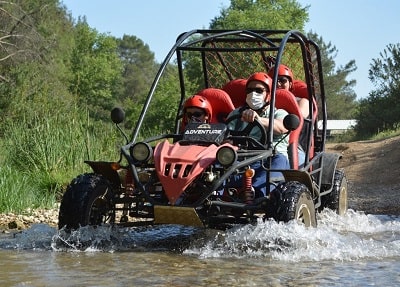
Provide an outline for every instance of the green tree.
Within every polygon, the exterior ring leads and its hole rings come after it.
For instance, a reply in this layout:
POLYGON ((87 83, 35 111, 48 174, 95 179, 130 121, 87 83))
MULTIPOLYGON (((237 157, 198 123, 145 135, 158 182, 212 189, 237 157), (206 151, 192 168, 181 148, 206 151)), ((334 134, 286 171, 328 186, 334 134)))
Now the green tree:
POLYGON ((118 52, 123 64, 123 91, 122 93, 123 99, 129 99, 129 101, 137 101, 148 94, 147 93, 156 73, 157 66, 155 64, 154 53, 150 51, 149 47, 143 43, 143 41, 134 36, 124 35, 122 38, 118 40, 118 52))
POLYGON ((0 71, 0 110, 4 124, 0 128, 2 130, 7 128, 8 120, 21 125, 34 117, 40 116, 49 119, 57 108, 61 113, 63 108, 68 109, 70 99, 66 83, 70 75, 68 63, 70 54, 73 44, 72 30, 73 26, 66 12, 64 7, 60 6, 58 1, 52 0, 39 0, 35 1, 1 1, 0 6, 0 21, 4 28, 0 29, 0 56, 1 60, 0 71))
POLYGON ((321 36, 319 36, 315 33, 309 31, 308 36, 316 42, 320 48, 321 52, 322 66, 324 78, 324 85, 327 102, 327 107, 328 119, 352 119, 354 115, 357 106, 356 95, 353 89, 356 83, 355 79, 348 81, 347 79, 357 68, 354 60, 349 61, 345 66, 336 67, 335 59, 337 55, 338 51, 334 45, 330 42, 326 44, 321 36))
POLYGON ((371 92, 367 98, 360 101, 360 105, 356 117, 358 121, 356 127, 356 131, 358 135, 363 137, 370 136, 382 131, 389 130, 394 130, 399 127, 400 119, 400 44, 389 44, 380 54, 380 58, 373 59, 372 63, 369 70, 369 77, 372 82, 377 88, 371 92))
POLYGON ((308 6, 302 7, 296 0, 231 0, 230 6, 221 10, 221 15, 216 17, 210 22, 210 29, 287 29, 289 30, 294 29, 303 30, 305 24, 308 20, 308 6))
POLYGON ((25 11, 21 4, 16 1, 0 1, 0 58, 0 81, 11 81, 7 73, 14 65, 28 61, 38 60, 41 55, 41 44, 44 39, 35 25, 35 20, 33 17, 39 9, 39 6, 29 11, 25 11))
POLYGON ((70 91, 76 98, 77 103, 90 111, 90 116, 96 119, 108 120, 110 111, 115 104, 116 100, 114 95, 117 93, 121 79, 122 69, 122 64, 117 52, 117 42, 114 37, 104 34, 99 33, 94 29, 90 28, 84 19, 79 19, 75 29, 75 47, 72 52, 71 61, 71 69, 73 76, 70 85, 70 91))

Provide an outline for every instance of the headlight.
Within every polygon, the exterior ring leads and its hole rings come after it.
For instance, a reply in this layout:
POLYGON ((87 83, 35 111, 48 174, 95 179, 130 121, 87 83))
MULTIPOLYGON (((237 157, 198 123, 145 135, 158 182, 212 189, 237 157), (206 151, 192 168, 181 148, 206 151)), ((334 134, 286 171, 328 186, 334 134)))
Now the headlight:
POLYGON ((224 166, 229 166, 233 164, 237 159, 237 155, 236 151, 233 148, 225 146, 223 147, 222 147, 218 150, 216 155, 218 162, 224 166))
POLYGON ((152 149, 149 144, 143 142, 139 142, 132 146, 131 150, 131 154, 134 159, 138 161, 147 161, 151 158, 153 151, 152 153, 152 149))

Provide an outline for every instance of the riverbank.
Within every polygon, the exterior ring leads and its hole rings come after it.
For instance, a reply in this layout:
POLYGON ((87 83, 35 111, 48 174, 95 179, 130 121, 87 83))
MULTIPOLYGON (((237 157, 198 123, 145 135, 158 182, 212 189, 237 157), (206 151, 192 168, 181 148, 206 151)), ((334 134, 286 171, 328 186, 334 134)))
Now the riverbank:
POLYGON ((0 232, 5 233, 12 231, 23 230, 29 228, 33 224, 40 223, 44 223, 56 227, 58 222, 58 210, 59 208, 58 205, 52 209, 41 209, 29 210, 29 209, 24 212, 20 214, 10 213, 4 214, 0 214, 0 232))

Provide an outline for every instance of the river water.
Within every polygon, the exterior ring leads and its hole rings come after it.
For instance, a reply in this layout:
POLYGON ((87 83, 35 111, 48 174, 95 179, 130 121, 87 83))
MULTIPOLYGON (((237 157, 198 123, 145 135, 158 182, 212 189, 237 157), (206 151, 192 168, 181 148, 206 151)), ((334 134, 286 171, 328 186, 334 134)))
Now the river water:
POLYGON ((45 224, 38 224, 20 233, 0 237, 0 286, 202 286, 400 286, 400 218, 386 215, 370 215, 350 210, 343 218, 328 210, 318 215, 318 228, 306 228, 293 222, 284 224, 272 221, 260 222, 255 225, 239 226, 227 231, 206 230, 173 225, 135 228, 113 228, 106 226, 96 228, 84 227, 69 235, 45 224))

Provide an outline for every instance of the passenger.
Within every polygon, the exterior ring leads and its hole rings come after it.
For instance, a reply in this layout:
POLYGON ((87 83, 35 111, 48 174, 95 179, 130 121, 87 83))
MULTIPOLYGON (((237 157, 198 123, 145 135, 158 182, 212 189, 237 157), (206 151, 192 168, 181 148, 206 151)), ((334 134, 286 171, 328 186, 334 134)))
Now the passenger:
MULTIPOLYGON (((235 109, 228 117, 240 114, 241 118, 236 121, 230 122, 228 128, 231 130, 242 130, 247 123, 254 122, 257 118, 266 130, 269 125, 269 119, 270 107, 269 103, 271 94, 272 80, 266 73, 258 72, 248 77, 246 84, 246 105, 242 107, 235 109)), ((272 158, 270 162, 268 159, 263 164, 261 161, 250 165, 255 171, 255 175, 252 180, 253 186, 255 190, 255 197, 267 196, 267 182, 283 176, 280 172, 271 172, 271 177, 268 181, 266 172, 262 165, 268 166, 271 161, 271 169, 290 169, 287 155, 288 145, 288 138, 285 134, 289 131, 284 127, 283 118, 289 113, 282 109, 275 109, 274 114, 273 143, 276 147, 277 152, 272 158)), ((230 187, 240 187, 241 181, 237 178, 233 183, 229 183, 230 187)), ((250 135, 257 136, 255 127, 250 135)), ((271 189, 275 188, 271 185, 271 189)))
MULTIPOLYGON (((284 89, 292 92, 296 98, 297 101, 300 108, 300 110, 303 116, 303 118, 307 118, 309 115, 309 101, 307 98, 303 97, 298 97, 295 92, 294 89, 294 79, 292 70, 288 67, 286 65, 280 64, 278 68, 277 89, 284 89)), ((274 75, 274 67, 273 67, 269 70, 268 74, 272 79, 274 75)))
MULTIPOLYGON (((286 65, 280 64, 278 68, 277 89, 282 89, 287 90, 291 92, 294 92, 294 79, 292 70, 288 67, 286 65)), ((301 113, 305 120, 309 115, 309 100, 304 97, 299 97, 294 93, 301 113)), ((300 167, 304 166, 305 160, 305 143, 307 142, 305 138, 299 140, 303 143, 303 145, 299 144, 298 147, 298 162, 300 167)), ((274 75, 274 66, 269 70, 268 75, 272 78, 274 75)), ((306 134, 302 133, 302 134, 303 137, 306 134)), ((305 88, 307 86, 304 84, 305 88)))
POLYGON ((211 120, 212 116, 212 108, 210 104, 207 99, 202 96, 198 95, 193 95, 186 100, 183 107, 183 128, 189 123, 195 122, 196 123, 207 123, 211 120))

